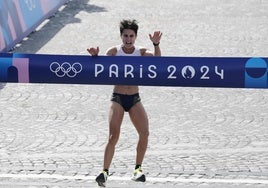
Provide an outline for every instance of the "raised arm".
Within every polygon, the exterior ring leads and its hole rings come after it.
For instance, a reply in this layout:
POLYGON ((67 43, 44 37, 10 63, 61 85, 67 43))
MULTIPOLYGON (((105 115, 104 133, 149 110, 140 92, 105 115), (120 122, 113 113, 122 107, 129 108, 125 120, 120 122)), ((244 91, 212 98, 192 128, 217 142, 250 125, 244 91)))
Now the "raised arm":
POLYGON ((154 46, 154 50, 153 52, 145 48, 142 49, 142 55, 145 56, 161 56, 161 51, 160 47, 159 47, 162 34, 163 33, 159 31, 155 31, 153 35, 151 34, 149 34, 149 37, 152 42, 154 46))
POLYGON ((160 47, 159 47, 162 34, 162 32, 160 31, 155 31, 153 35, 149 34, 149 37, 152 42, 154 46, 154 56, 161 56, 161 51, 160 47))

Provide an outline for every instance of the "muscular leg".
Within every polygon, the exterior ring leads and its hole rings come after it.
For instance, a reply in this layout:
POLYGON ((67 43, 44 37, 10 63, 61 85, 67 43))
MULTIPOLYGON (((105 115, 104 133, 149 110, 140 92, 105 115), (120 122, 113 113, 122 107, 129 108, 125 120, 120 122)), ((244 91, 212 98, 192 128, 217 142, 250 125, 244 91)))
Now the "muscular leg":
POLYGON ((108 142, 105 149, 104 158, 104 164, 103 168, 108 170, 112 161, 113 155, 114 157, 115 146, 119 138, 120 133, 120 129, 123 118, 124 112, 123 108, 117 103, 113 101, 110 109, 109 120, 109 137, 108 142))
POLYGON ((143 161, 147 147, 148 143, 149 129, 148 118, 144 108, 141 102, 139 102, 136 104, 130 109, 129 114, 132 121, 139 135, 139 140, 137 145, 137 149, 136 164, 137 164, 141 165, 143 161))

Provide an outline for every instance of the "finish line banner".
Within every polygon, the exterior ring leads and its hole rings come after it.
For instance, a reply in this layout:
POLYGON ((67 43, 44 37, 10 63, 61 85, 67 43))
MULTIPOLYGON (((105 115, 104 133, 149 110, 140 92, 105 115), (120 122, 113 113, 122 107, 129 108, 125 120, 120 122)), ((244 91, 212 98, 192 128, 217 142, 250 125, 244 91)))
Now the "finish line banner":
POLYGON ((136 57, 114 56, 96 56, 98 57, 76 55, 16 54, 4 53, 0 55, 0 82, 37 83, 70 84, 86 84, 109 85, 133 85, 156 86, 208 87, 248 88, 268 88, 268 58, 250 57, 155 57, 136 57))

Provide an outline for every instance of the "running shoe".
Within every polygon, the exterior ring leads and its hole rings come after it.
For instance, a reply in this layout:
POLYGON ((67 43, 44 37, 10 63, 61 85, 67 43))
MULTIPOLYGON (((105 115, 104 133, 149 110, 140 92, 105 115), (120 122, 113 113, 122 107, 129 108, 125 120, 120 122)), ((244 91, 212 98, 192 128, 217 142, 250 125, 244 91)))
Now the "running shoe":
POLYGON ((134 173, 132 179, 134 181, 141 182, 145 182, 146 180, 145 174, 142 172, 141 167, 137 168, 139 169, 134 170, 134 173))
POLYGON ((99 174, 96 178, 96 181, 100 187, 106 187, 106 183, 108 176, 107 172, 105 171, 103 171, 103 172, 99 174))

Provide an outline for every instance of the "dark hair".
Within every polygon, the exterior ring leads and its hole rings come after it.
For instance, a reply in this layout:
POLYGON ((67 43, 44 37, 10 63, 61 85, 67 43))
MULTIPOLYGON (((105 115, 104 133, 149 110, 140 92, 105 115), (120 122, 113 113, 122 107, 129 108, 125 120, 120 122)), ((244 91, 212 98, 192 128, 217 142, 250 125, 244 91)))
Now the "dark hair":
POLYGON ((120 23, 120 34, 122 35, 124 29, 130 29, 134 31, 137 36, 138 29, 138 25, 136 20, 122 20, 120 23))

